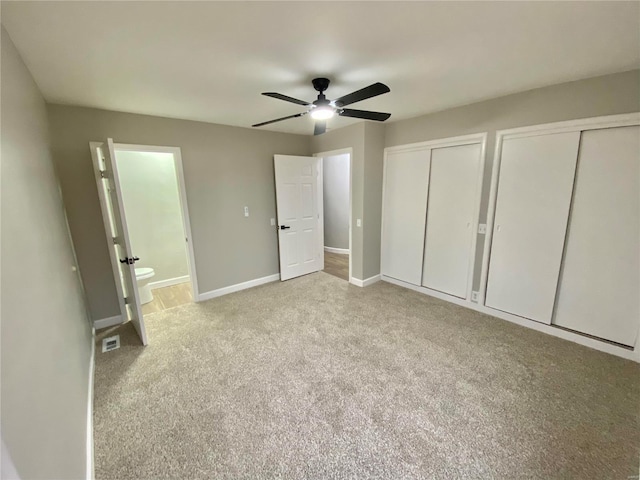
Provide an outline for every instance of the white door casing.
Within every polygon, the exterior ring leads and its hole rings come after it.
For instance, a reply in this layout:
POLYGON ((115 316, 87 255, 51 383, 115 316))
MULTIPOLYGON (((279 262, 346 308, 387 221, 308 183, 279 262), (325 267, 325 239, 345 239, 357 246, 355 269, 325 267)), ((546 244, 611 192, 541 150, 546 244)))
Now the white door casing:
POLYGON ((99 179, 99 191, 102 186, 101 182, 108 182, 106 190, 107 194, 101 193, 100 198, 104 216, 110 220, 107 235, 110 246, 113 245, 112 261, 117 269, 116 282, 121 282, 118 286, 118 293, 122 295, 125 300, 124 308, 126 316, 132 323, 143 345, 147 345, 147 335, 141 310, 135 271, 134 253, 132 252, 120 188, 113 140, 110 138, 101 144, 93 142, 90 145, 92 152, 92 157, 98 155, 98 162, 93 164, 97 169, 96 174, 99 179), (100 168, 101 164, 105 167, 100 168))
POLYGON ((322 220, 321 215, 322 191, 317 187, 322 180, 320 170, 321 158, 283 155, 274 155, 274 163, 276 186, 277 222, 280 259, 280 276, 282 281, 324 269, 324 251, 320 236, 322 232, 322 220))
MULTIPOLYGON (((352 284, 353 274, 353 213, 353 209, 352 205, 353 201, 352 189, 353 175, 353 165, 352 160, 353 156, 353 152, 352 148, 345 148, 336 150, 314 153, 313 156, 322 159, 320 166, 320 170, 322 174, 319 185, 320 193, 319 208, 321 209, 320 220, 321 218, 322 231, 320 237, 321 245, 324 245, 324 182, 323 178, 324 174, 324 158, 340 155, 348 155, 349 159, 349 205, 348 209, 349 229, 349 262, 348 281, 352 284)), ((324 252, 323 254, 323 270, 324 268, 324 252)))
POLYGON ((500 163, 493 168, 499 168, 499 174, 492 241, 489 264, 485 306, 548 324, 552 316, 567 227, 568 216, 573 188, 580 132, 567 132, 505 139, 502 144, 500 163))
POLYGON ((179 200, 184 233, 187 246, 187 255, 189 271, 189 281, 191 285, 192 293, 192 298, 198 302, 199 296, 193 239, 191 231, 190 218, 186 191, 186 187, 181 149, 176 147, 114 143, 115 152, 123 152, 168 153, 172 155, 178 183, 179 200))
POLYGON ((460 298, 465 298, 469 296, 474 253, 472 250, 476 233, 478 200, 480 185, 478 181, 482 160, 482 143, 476 143, 442 148, 434 148, 431 152, 431 161, 422 285, 428 288, 453 295, 460 298))

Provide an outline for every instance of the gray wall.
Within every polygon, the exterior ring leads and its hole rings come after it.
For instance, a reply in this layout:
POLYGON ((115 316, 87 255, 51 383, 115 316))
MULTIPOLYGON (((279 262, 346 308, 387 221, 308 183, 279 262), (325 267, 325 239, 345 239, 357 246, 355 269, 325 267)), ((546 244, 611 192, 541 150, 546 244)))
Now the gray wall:
MULTIPOLYGON (((386 124, 385 147, 481 132, 488 132, 483 190, 481 208, 481 224, 486 221, 496 130, 582 118, 634 112, 640 111, 640 69, 628 72, 603 76, 546 87, 401 121, 386 124)), ((478 235, 475 266, 474 289, 479 289, 481 263, 484 244, 484 235, 478 235)))
POLYGON ((309 137, 189 121, 76 107, 49 105, 49 117, 52 130, 53 154, 59 173, 73 238, 93 320, 119 315, 119 309, 89 150, 89 141, 102 141, 110 136, 118 143, 181 147, 199 289, 202 293, 250 280, 278 273, 279 269, 276 229, 270 225, 270 218, 276 218, 273 154, 309 155, 309 137), (246 219, 243 214, 243 206, 249 206, 250 216, 246 219))
POLYGON ((324 213, 324 246, 342 249, 349 249, 349 207, 350 159, 348 154, 343 154, 323 158, 323 191, 324 213))
POLYGON ((385 124, 370 122, 365 122, 365 148, 363 201, 364 207, 364 232, 363 249, 364 253, 363 268, 363 280, 376 276, 380 273, 381 240, 381 224, 384 154, 385 124))
POLYGON ((150 267, 154 269, 156 275, 149 281, 154 282, 173 279, 189 275, 187 259, 187 253, 176 169, 173 155, 168 153, 117 151, 116 158, 120 183, 126 215, 128 231, 133 250, 140 259, 135 268, 150 267))
MULTIPOLYGON (((383 147, 485 131, 489 133, 481 220, 485 222, 495 133, 499 129, 585 117, 638 111, 640 72, 633 71, 547 87, 389 124, 364 122, 313 137, 283 134, 195 122, 74 107, 50 105, 49 116, 53 133, 54 156, 59 170, 73 235, 94 319, 117 315, 117 301, 88 149, 88 142, 102 140, 109 136, 122 143, 178 146, 182 148, 200 291, 204 292, 279 272, 277 239, 268 219, 275 216, 275 199, 272 155, 276 153, 300 155, 352 148, 353 245, 351 254, 354 278, 367 279, 380 272, 380 235, 383 159, 383 147), (245 219, 241 213, 244 205, 250 206, 251 216, 245 219), (362 227, 355 226, 358 218, 362 219, 362 227)), ((479 236, 475 263, 480 266, 484 236, 479 236)), ((477 289, 480 274, 477 267, 474 284, 477 289)))
POLYGON ((1 191, 1 255, 2 259, 1 308, 1 401, 2 437, 22 479, 43 478, 86 478, 87 415, 90 355, 92 338, 78 276, 71 268, 75 263, 60 193, 50 153, 46 108, 43 98, 8 35, 2 26, 1 51, 2 84, 1 89, 1 144, 2 166, 1 191))

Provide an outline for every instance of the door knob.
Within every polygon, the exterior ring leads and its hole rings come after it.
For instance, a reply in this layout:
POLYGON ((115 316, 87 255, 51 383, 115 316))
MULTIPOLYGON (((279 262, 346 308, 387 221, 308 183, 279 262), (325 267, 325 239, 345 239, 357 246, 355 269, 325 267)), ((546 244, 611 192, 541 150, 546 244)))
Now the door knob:
POLYGON ((128 258, 130 257, 126 257, 123 259, 119 259, 120 263, 132 265, 136 262, 140 260, 140 258, 138 257, 128 258))

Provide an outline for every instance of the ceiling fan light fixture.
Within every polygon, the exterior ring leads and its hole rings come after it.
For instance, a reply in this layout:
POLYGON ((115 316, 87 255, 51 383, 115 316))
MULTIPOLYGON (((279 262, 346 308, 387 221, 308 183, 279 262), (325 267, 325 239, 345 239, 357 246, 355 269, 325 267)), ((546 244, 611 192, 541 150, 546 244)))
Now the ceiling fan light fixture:
POLYGON ((263 92, 262 95, 307 107, 307 111, 252 125, 252 127, 260 127, 282 121, 303 116, 308 114, 315 120, 314 135, 320 135, 326 132, 327 121, 336 115, 345 117, 383 122, 389 118, 392 114, 371 111, 343 108, 349 105, 390 92, 390 88, 385 84, 378 82, 336 99, 331 100, 326 97, 324 93, 329 86, 330 80, 324 77, 312 79, 312 83, 315 90, 319 92, 316 101, 308 102, 275 92, 263 92))
POLYGON ((329 119, 333 117, 335 113, 334 109, 329 106, 321 106, 313 109, 310 114, 313 119, 320 120, 324 120, 329 119))

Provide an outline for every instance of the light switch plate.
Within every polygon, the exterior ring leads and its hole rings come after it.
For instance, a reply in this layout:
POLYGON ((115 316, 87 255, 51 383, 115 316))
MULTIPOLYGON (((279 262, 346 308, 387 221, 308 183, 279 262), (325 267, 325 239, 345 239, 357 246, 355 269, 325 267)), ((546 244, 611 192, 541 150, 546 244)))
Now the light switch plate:
POLYGON ((361 227, 362 226, 362 222, 361 219, 357 219, 356 223, 357 225, 357 227, 361 227))
POLYGON ((248 206, 245 206, 244 209, 244 216, 247 217, 249 216, 249 210, 248 206))
POLYGON ((270 224, 271 226, 275 226, 276 224, 275 218, 271 218, 270 220, 270 224))

